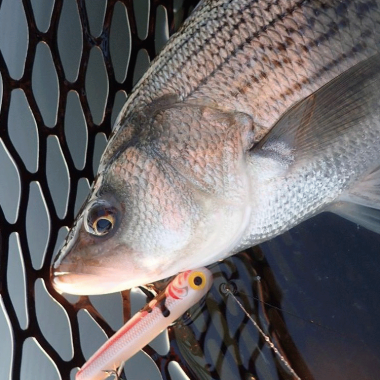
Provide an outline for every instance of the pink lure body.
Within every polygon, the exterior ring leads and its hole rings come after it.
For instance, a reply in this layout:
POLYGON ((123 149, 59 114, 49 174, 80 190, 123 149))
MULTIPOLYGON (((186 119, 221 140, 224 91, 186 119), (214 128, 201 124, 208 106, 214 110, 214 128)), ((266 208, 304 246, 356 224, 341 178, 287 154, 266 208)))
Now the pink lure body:
POLYGON ((205 268, 201 268, 181 273, 169 284, 165 290, 158 295, 136 314, 122 327, 101 347, 94 354, 82 367, 76 375, 76 380, 103 380, 109 376, 106 371, 116 370, 122 362, 126 361, 155 338, 161 332, 177 319, 187 310, 201 299, 209 290, 213 281, 211 272, 205 268))

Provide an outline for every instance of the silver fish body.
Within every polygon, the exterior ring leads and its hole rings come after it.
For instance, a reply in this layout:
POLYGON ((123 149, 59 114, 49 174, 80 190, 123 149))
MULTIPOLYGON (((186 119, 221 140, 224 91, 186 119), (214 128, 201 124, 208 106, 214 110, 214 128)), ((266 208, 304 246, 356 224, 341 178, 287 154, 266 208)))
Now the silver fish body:
POLYGON ((380 232, 380 98, 380 54, 376 55, 352 68, 297 105, 284 115, 272 130, 251 152, 249 163, 252 175, 252 200, 255 200, 248 234, 239 248, 259 243, 292 227, 304 220, 322 211, 331 211, 360 224, 373 231, 380 232), (261 174, 264 167, 267 174, 261 174))
POLYGON ((379 175, 377 168, 380 161, 379 89, 380 1, 224 1, 202 1, 180 31, 172 38, 134 89, 120 115, 100 165, 99 173, 92 190, 53 266, 53 280, 57 290, 80 294, 107 293, 155 281, 188 269, 209 264, 275 236, 319 212, 332 211, 375 231, 379 230, 379 175))

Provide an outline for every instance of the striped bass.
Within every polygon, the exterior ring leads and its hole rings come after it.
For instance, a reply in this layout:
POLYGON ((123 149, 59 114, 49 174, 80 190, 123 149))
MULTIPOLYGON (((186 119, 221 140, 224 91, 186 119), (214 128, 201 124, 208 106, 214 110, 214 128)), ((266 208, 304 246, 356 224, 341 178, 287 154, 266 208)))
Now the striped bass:
POLYGON ((335 0, 269 1, 235 0, 207 0, 200 3, 178 33, 172 37, 132 92, 118 118, 104 154, 93 187, 53 265, 52 279, 57 291, 79 294, 108 293, 148 283, 221 260, 241 250, 272 238, 320 212, 331 211, 374 231, 380 232, 380 1, 335 0))

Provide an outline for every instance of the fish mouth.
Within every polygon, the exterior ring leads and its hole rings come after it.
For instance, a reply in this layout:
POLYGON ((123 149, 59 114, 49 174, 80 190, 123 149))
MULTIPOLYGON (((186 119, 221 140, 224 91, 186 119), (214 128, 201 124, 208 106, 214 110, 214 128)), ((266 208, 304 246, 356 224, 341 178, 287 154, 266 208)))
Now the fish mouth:
POLYGON ((122 283, 117 280, 119 276, 106 276, 98 274, 84 273, 77 273, 61 271, 52 271, 51 282, 55 290, 60 294, 64 293, 76 295, 92 295, 112 293, 126 289, 131 287, 128 281, 122 283))
POLYGON ((113 270, 110 268, 100 268, 96 265, 85 265, 81 260, 71 262, 67 257, 62 260, 56 260, 51 269, 50 280, 55 290, 60 294, 65 293, 77 295, 86 295, 110 293, 118 290, 113 290, 116 285, 116 281, 117 277, 112 276, 113 270))
POLYGON ((73 269, 71 265, 63 263, 52 269, 50 279, 54 289, 61 294, 63 293, 77 295, 91 295, 106 294, 121 291, 153 282, 162 279, 162 276, 143 273, 140 270, 130 267, 126 271, 125 266, 121 265, 117 267, 105 267, 85 266, 86 271, 83 271, 83 266, 81 269, 77 268, 73 269))
POLYGON ((79 295, 89 295, 89 290, 93 287, 89 286, 95 282, 94 275, 82 274, 77 274, 69 272, 59 271, 54 271, 52 274, 51 282, 55 290, 60 294, 65 293, 79 295))

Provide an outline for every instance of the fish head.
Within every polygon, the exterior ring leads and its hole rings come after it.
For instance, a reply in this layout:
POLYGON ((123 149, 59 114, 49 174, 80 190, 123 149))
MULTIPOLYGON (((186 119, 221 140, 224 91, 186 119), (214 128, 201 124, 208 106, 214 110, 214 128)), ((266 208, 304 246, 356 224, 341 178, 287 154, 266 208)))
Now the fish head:
POLYGON ((124 152, 123 157, 115 161, 104 176, 98 178, 91 196, 85 204, 68 235, 65 243, 57 257, 53 266, 53 285, 62 292, 74 294, 96 294, 117 291, 148 283, 166 277, 160 273, 175 273, 177 260, 181 260, 181 252, 188 241, 199 212, 196 204, 186 194, 183 181, 175 176, 170 169, 166 170, 158 165, 159 161, 138 148, 130 147, 124 152), (176 252, 175 260, 167 260, 176 252))
MULTIPOLYGON (((171 107, 155 112, 153 116, 133 121, 132 133, 115 148, 120 140, 111 139, 109 148, 103 157, 104 164, 93 186, 91 194, 85 203, 52 267, 53 286, 59 291, 74 294, 97 294, 114 292, 150 283, 176 274, 182 271, 209 264, 225 257, 232 249, 242 234, 249 217, 248 191, 244 165, 242 135, 233 143, 227 135, 231 133, 236 137, 228 128, 235 118, 205 107, 192 105, 171 107), (221 127, 217 134, 211 132, 217 128, 221 127)), ((244 119, 247 128, 251 125, 244 119)))

